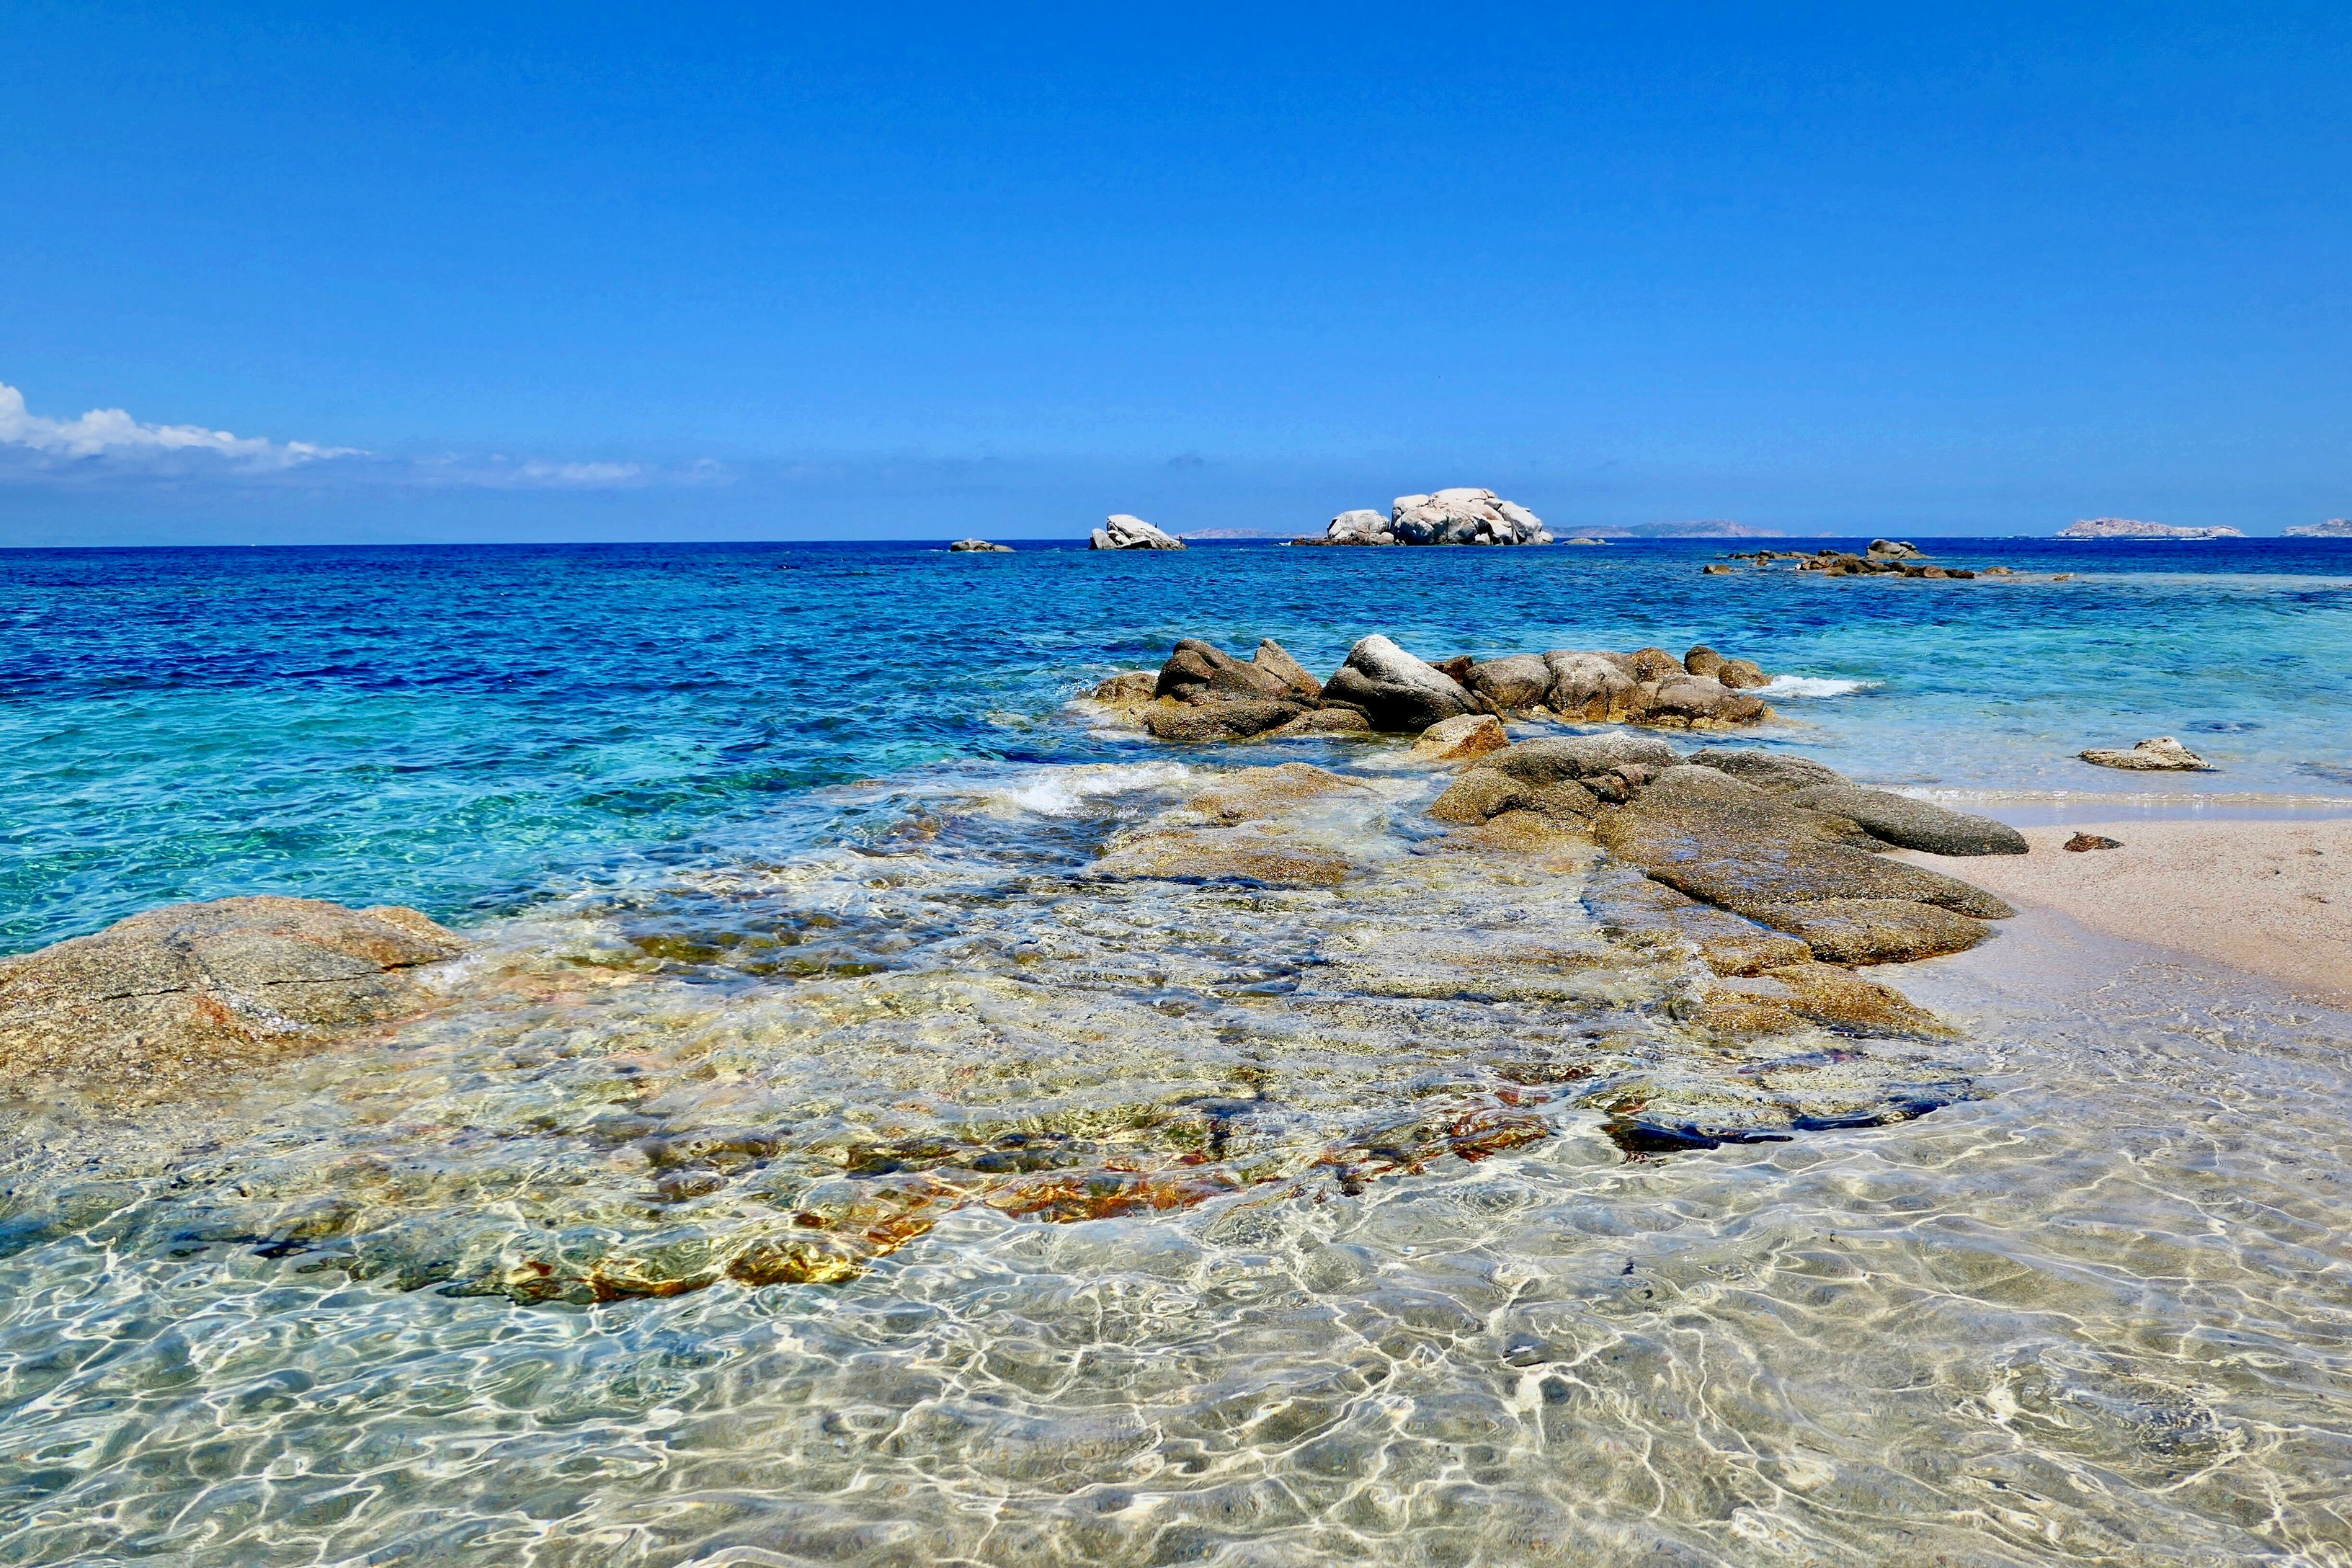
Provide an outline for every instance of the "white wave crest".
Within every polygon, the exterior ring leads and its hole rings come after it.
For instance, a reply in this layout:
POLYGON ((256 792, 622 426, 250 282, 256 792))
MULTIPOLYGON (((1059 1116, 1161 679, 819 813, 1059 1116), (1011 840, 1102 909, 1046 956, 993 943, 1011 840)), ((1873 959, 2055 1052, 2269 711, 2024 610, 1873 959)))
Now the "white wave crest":
POLYGON ((988 794, 987 800, 1037 816, 1065 816, 1077 811, 1088 798, 1181 784, 1192 777, 1193 770, 1186 764, 1172 763, 1125 764, 1083 764, 1043 769, 1021 783, 988 794))
POLYGON ((1759 691, 1762 696, 1795 699, 1823 699, 1840 697, 1879 687, 1880 681, 1783 675, 1775 678, 1759 691))

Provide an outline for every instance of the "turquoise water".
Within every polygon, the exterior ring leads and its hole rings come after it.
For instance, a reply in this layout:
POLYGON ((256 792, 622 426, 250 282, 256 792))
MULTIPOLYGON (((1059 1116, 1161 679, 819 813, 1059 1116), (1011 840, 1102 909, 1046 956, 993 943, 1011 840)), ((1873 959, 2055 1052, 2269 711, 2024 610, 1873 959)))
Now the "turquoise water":
POLYGON ((1315 1563, 2352 1564, 2352 1190, 2341 1165, 2352 1017, 2023 917, 1978 952, 1887 975, 1946 1025, 1727 1040, 1691 1026, 1689 958, 1612 936, 1590 912, 1618 873, 1586 850, 1443 838, 1421 809, 1445 780, 1391 744, 1167 749, 1103 725, 1073 697, 1190 634, 1243 647, 1269 634, 1321 669, 1374 628, 1425 653, 1703 641, 1813 681, 1764 735, 1866 776, 2052 811, 2084 789, 2270 811, 2352 798, 2352 551, 2339 545, 2060 547, 1984 542, 1950 558, 2076 579, 2009 584, 1699 577, 1713 547, 954 557, 905 547, 62 553, 0 557, 1 952, 80 932, 163 900, 268 890, 420 904, 472 941, 423 1017, 159 1110, 25 1098, 0 1109, 0 1562, 78 1564, 1315 1563), (1171 824, 1235 768, 1305 757, 1350 783, 1282 819, 1287 842, 1346 863, 1330 888, 1106 880, 1089 869, 1105 844, 1171 824), (2075 750, 2172 731, 2224 771, 2145 780, 2086 768, 2075 750), (1767 1140, 1635 1158, 1613 1131, 1630 1116, 1767 1140))
POLYGON ((1177 637, 1199 635, 1244 650, 1268 635, 1327 674, 1358 636, 1381 629, 1429 657, 1552 647, 1712 645, 1784 672, 1863 684, 1849 697, 1775 699, 1791 721, 1778 733, 1854 773, 1890 783, 2023 790, 2352 793, 2352 543, 2062 546, 2042 542, 1952 542, 1938 559, 2077 575, 2073 583, 1822 581, 1786 572, 1701 578, 1710 543, 1400 553, 1225 547, 1150 557, 1056 549, 974 558, 909 547, 651 547, 16 552, 0 561, 0 952, 85 932, 154 902, 260 889, 417 905, 446 920, 503 912, 632 868, 783 851, 828 831, 810 788, 913 770, 1118 759, 1139 749, 1066 721, 1062 704, 1114 668, 1156 665, 1177 637), (2187 784, 2095 771, 2075 752, 2173 732, 2226 770, 2187 784))

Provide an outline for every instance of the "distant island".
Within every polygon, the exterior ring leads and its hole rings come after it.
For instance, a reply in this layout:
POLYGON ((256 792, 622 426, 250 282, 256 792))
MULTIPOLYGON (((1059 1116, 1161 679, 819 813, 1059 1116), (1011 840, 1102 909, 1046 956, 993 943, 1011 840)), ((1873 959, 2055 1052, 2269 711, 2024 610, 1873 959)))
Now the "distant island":
POLYGON ((2079 520, 2057 534, 2059 539, 2076 540, 2149 539, 2187 540, 2207 540, 2246 537, 2239 529, 2221 526, 2197 527, 2176 526, 2144 521, 2111 517, 2079 520))
POLYGON ((2284 531, 2286 536, 2295 537, 2352 538, 2352 519, 2337 518, 2315 523, 2289 526, 2284 531))

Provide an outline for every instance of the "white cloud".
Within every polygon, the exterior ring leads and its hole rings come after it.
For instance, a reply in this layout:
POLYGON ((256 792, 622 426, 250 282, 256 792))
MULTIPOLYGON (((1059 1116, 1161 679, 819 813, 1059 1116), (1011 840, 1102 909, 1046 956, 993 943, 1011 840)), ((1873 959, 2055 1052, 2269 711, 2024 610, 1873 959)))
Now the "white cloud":
POLYGON ((75 459, 135 459, 178 454, 211 454, 247 470, 285 469, 324 459, 364 456, 358 448, 325 447, 305 442, 277 442, 187 425, 151 425, 135 420, 125 409, 93 409, 68 422, 32 415, 20 390, 0 382, 0 445, 25 448, 47 457, 75 459))

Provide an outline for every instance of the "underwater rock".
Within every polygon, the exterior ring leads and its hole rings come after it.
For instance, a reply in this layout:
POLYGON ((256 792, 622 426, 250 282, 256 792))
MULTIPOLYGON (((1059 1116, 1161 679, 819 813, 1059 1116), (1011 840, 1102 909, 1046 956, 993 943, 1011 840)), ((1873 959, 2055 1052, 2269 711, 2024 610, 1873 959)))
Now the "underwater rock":
POLYGON ((1214 785, 1192 796, 1186 805, 1202 816, 1225 825, 1274 816, 1291 806, 1324 796, 1364 790, 1365 785, 1306 763, 1291 763, 1246 768, 1221 774, 1214 785))
POLYGON ((1646 877, 1622 872, 1596 879, 1584 889, 1584 903, 1597 923, 1612 935, 1642 943, 1686 942, 1695 947, 1701 961, 1718 975, 1743 975, 1811 960, 1811 949, 1803 941, 1693 899, 1646 877))
POLYGON ((954 541, 948 548, 950 552, 1013 552, 1011 547, 975 538, 954 541))
POLYGON ((2214 771, 2210 763, 2168 735, 2141 741, 2129 750, 2091 749, 2078 753, 2081 759, 2097 765, 2129 771, 2214 771))
POLYGON ((1891 988, 1860 977, 1837 965, 1801 960, 1759 973, 1721 978, 1707 986, 1696 1022, 1733 1034, 1776 1034, 1788 1032, 1807 1022, 1880 1032, 1926 1033, 1940 1029, 1933 1016, 1891 988))
POLYGON ((1236 881, 1277 887, 1329 887, 1345 880, 1353 867, 1339 853, 1320 847, 1300 844, 1277 831, 1255 824, 1228 828, 1166 828, 1145 832, 1117 844, 1089 868, 1092 877, 1112 880, 1236 881))
POLYGON ((1467 761, 1502 750, 1511 743, 1501 721, 1488 715, 1463 715, 1440 721, 1425 730, 1412 746, 1410 755, 1417 759, 1444 762, 1467 761))
POLYGON ((1155 526, 1129 514, 1113 514, 1108 517, 1104 526, 1093 531, 1089 539, 1089 548, 1094 550, 1137 549, 1181 551, 1187 548, 1183 542, 1155 526))
POLYGON ((71 1082, 163 1088, 315 1048, 352 1029, 415 1011, 425 1002, 412 971, 459 955, 463 941, 415 910, 392 905, 357 910, 319 900, 257 896, 164 907, 131 917, 100 932, 0 962, 0 1084, 37 1089, 71 1082))
POLYGON ((1467 691, 1447 675, 1405 651, 1386 636, 1375 635, 1360 639, 1351 648, 1346 665, 1324 685, 1324 701, 1359 708, 1378 730, 1418 731, 1444 720, 1476 712, 1476 706, 1467 691))
POLYGON ((2015 828, 1990 818, 1953 811, 1939 805, 1889 792, 1848 784, 1818 784, 1792 791, 1780 797, 1787 803, 1842 816, 1857 823, 1876 837, 1895 846, 1947 856, 2027 854, 2027 841, 2015 828))

